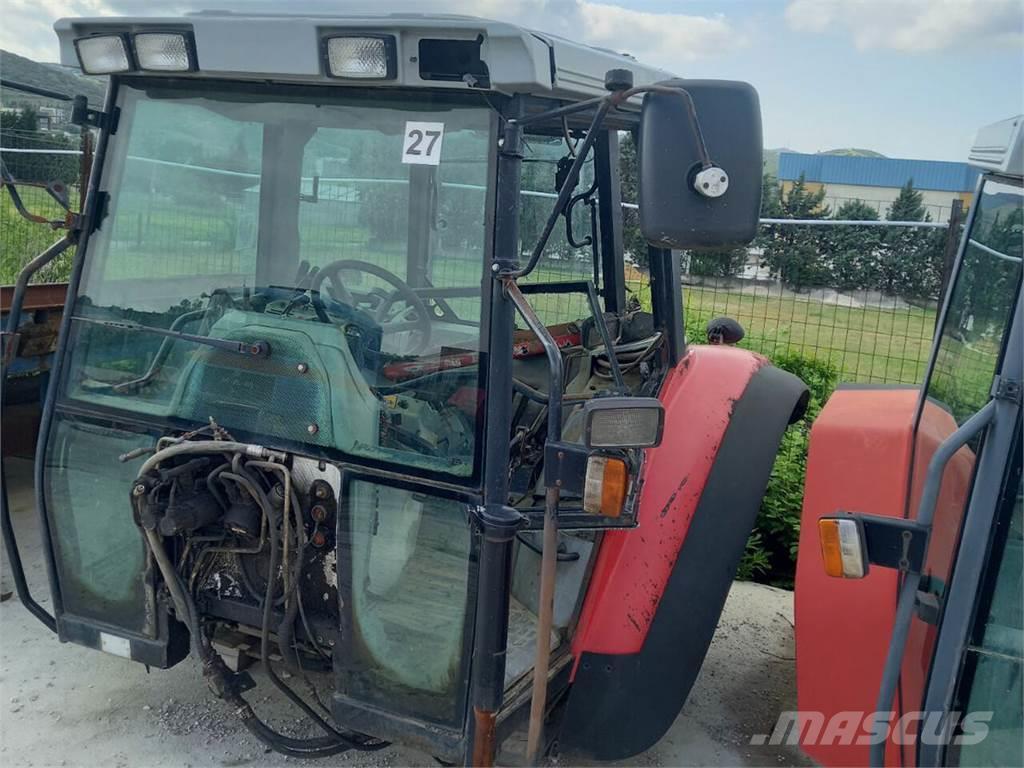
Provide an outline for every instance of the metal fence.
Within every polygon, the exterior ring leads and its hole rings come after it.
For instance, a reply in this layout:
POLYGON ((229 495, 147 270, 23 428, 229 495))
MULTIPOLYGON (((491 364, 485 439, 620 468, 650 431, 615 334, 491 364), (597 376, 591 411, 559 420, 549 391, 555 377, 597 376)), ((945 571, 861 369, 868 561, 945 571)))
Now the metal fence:
POLYGON ((960 222, 849 222, 830 220, 801 221, 764 219, 754 245, 724 259, 733 258, 734 274, 714 274, 708 263, 692 254, 683 256, 684 301, 690 338, 699 337, 709 319, 722 315, 736 318, 747 330, 743 345, 774 359, 782 354, 796 354, 831 363, 842 382, 912 384, 920 382, 929 356, 940 296, 944 289, 960 234, 960 222))
MULTIPOLYGON (((712 255, 680 254, 688 337, 698 341, 708 320, 726 314, 743 324, 747 335, 742 345, 770 356, 797 354, 830 362, 844 381, 871 383, 917 383, 928 359, 938 298, 950 263, 951 246, 959 237, 959 223, 765 220, 753 246, 712 255)), ((119 250, 126 273, 157 261, 189 275, 246 270, 255 257, 258 192, 245 179, 223 193, 233 197, 229 217, 144 192, 125 196, 110 249, 119 250)), ((304 179, 302 194, 317 201, 301 208, 304 256, 314 263, 342 258, 358 258, 369 247, 378 256, 387 252, 389 231, 405 236, 408 189, 404 181, 339 177, 304 179), (361 205, 373 195, 381 205, 361 205)), ((463 281, 484 256, 478 231, 445 211, 462 212, 472 203, 483 209, 483 186, 442 181, 435 249, 439 249, 451 274, 433 276, 439 284, 463 281)), ((19 267, 58 236, 47 227, 20 219, 5 194, 0 209, 0 282, 12 283, 19 267)), ((77 207, 77 152, 68 149, 2 148, 0 156, 19 181, 60 180, 68 184, 77 207)), ((559 225, 533 280, 583 280, 594 276, 590 248, 572 246, 559 225)), ((533 296, 540 315, 549 323, 569 321, 589 314, 583 296, 533 296)), ((523 244, 534 242, 555 194, 533 189, 522 194, 523 244)), ((56 217, 59 210, 42 187, 20 187, 26 206, 56 217)), ((644 303, 649 302, 649 279, 642 265, 627 263, 627 287, 644 303)), ((165 179, 167 173, 198 174, 247 175, 198 166, 162 167, 139 157, 165 179)), ((53 265, 36 279, 49 283, 67 278, 69 260, 53 265)), ((581 236, 590 232, 586 205, 574 211, 574 230, 581 236)), ((636 226, 636 205, 625 203, 626 229, 636 226)), ((405 245, 395 236, 395 260, 400 259, 405 245)))
MULTIPOLYGON (((33 135, 20 135, 6 130, 2 133, 5 146, 0 151, 0 157, 6 169, 18 182, 18 191, 25 208, 33 213, 54 221, 64 219, 65 212, 47 189, 47 185, 61 184, 72 210, 80 210, 81 150, 69 148, 77 143, 61 138, 33 135)), ((6 190, 0 190, 0 285, 13 283, 21 266, 59 238, 60 234, 47 225, 26 220, 20 216, 6 190)), ((57 282, 65 280, 74 254, 70 251, 39 271, 32 282, 57 282)))

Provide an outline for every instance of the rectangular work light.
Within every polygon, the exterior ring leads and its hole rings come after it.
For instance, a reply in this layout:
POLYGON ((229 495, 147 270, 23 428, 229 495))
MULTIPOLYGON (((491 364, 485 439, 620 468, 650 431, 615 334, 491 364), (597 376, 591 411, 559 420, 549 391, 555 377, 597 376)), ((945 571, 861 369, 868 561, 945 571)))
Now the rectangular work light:
POLYGON ((166 72, 183 72, 192 71, 197 68, 194 46, 189 35, 176 32, 143 32, 133 35, 134 52, 140 69, 149 71, 166 72))
POLYGON ((664 409, 660 401, 655 398, 637 397, 607 397, 591 400, 584 406, 584 443, 591 448, 645 448, 657 446, 661 439, 664 420, 664 409))
POLYGON ((325 41, 325 55, 328 73, 333 77, 353 79, 395 79, 397 69, 395 38, 390 35, 372 35, 350 36, 329 36, 325 41))
POLYGON ((98 75, 111 74, 130 71, 132 67, 127 41, 123 35, 112 34, 86 37, 73 40, 82 70, 87 74, 98 75))

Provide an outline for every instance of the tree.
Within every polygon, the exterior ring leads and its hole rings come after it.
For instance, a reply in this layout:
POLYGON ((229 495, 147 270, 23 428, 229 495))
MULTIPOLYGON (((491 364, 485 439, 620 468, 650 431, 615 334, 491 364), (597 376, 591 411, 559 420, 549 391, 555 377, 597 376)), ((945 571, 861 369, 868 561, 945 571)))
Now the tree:
MULTIPOLYGON (((881 234, 878 227, 858 227, 853 224, 823 228, 821 242, 824 252, 828 254, 828 267, 830 272, 832 287, 838 290, 854 290, 868 287, 873 279, 874 263, 878 252, 881 234)), ((840 206, 835 215, 836 220, 875 221, 878 217, 876 210, 861 200, 851 200, 840 206)))
MULTIPOLYGON (((882 241, 875 269, 876 278, 875 287, 884 292, 918 298, 934 298, 941 283, 944 234, 943 230, 933 230, 904 227, 886 227, 882 234, 882 241)), ((923 203, 923 194, 913 188, 913 179, 908 179, 888 210, 887 220, 907 222, 930 222, 931 218, 923 203)))
POLYGON ((1018 206, 1008 206, 1001 210, 996 209, 990 218, 979 211, 955 286, 954 312, 958 313, 957 324, 960 329, 972 328, 971 336, 976 339, 983 337, 994 327, 998 336, 1007 321, 1011 307, 1007 306, 1007 298, 1015 293, 1009 286, 1019 278, 1019 263, 1013 259, 1020 259, 1024 248, 1024 211, 1018 206), (1010 258, 1000 258, 974 244, 979 243, 1010 258))
POLYGON ((732 277, 740 274, 748 261, 748 251, 746 247, 690 251, 689 273, 693 275, 716 277, 732 277))
MULTIPOLYGON (((621 134, 619 163, 621 198, 623 202, 636 203, 638 199, 638 172, 636 146, 631 133, 621 134)), ((623 209, 623 231, 624 251, 632 256, 638 265, 646 267, 648 258, 647 243, 640 231, 638 210, 633 209, 623 209)))
POLYGON ((10 110, 4 110, 0 113, 4 130, 17 133, 39 134, 38 127, 38 113, 34 106, 24 104, 10 110))
POLYGON ((765 172, 762 177, 762 186, 761 209, 760 214, 762 218, 781 218, 783 214, 781 195, 781 188, 777 180, 772 174, 765 172))
POLYGON ((40 154, 30 153, 7 153, 3 160, 16 180, 28 182, 40 182, 61 181, 68 185, 78 183, 79 161, 75 155, 46 154, 47 150, 76 149, 75 144, 60 136, 38 131, 38 111, 29 104, 19 104, 13 108, 0 111, 0 130, 4 137, 4 146, 9 148, 41 150, 40 154))
POLYGON ((73 155, 47 154, 46 150, 58 150, 77 149, 76 144, 58 135, 44 133, 38 130, 38 111, 33 107, 26 104, 17 110, 5 111, 0 119, 4 136, 4 145, 13 148, 40 150, 40 154, 28 153, 7 154, 4 159, 9 170, 15 179, 28 182, 44 182, 59 181, 69 185, 77 184, 80 171, 78 158, 73 155))
POLYGON ((915 190, 913 184, 914 179, 910 178, 901 189, 897 197, 888 210, 887 219, 891 221, 931 221, 930 217, 926 212, 923 202, 923 193, 915 190))
MULTIPOLYGON (((828 283, 829 272, 822 257, 822 234, 817 227, 793 225, 768 225, 763 227, 756 242, 763 249, 761 266, 766 266, 788 286, 798 288, 828 283)), ((777 198, 772 196, 762 200, 762 212, 772 218, 807 219, 827 219, 831 213, 830 207, 823 204, 825 193, 824 187, 814 191, 808 188, 805 178, 802 174, 785 195, 779 192, 777 198)))

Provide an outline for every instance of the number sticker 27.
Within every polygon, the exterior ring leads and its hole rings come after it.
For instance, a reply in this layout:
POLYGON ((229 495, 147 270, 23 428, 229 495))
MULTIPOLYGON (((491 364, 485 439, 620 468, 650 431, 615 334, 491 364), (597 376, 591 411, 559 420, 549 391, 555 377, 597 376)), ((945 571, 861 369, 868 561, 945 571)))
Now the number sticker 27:
POLYGON ((402 162, 408 164, 439 165, 441 156, 444 130, 444 123, 438 122, 429 122, 407 121, 405 125, 402 156, 402 162))

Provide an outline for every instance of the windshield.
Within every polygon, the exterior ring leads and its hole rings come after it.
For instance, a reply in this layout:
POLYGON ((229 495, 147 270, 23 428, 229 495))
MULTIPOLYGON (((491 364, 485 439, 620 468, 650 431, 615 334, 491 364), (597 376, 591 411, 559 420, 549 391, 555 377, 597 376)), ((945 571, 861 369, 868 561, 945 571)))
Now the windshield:
POLYGON ((183 92, 152 84, 144 88, 120 86, 121 125, 110 144, 101 187, 110 193, 107 217, 91 238, 76 303, 63 394, 78 401, 173 421, 216 423, 266 441, 273 436, 365 458, 467 477, 473 474, 482 397, 481 348, 482 291, 492 118, 487 106, 426 93, 411 96, 380 90, 369 95, 329 88, 251 92, 183 92))

